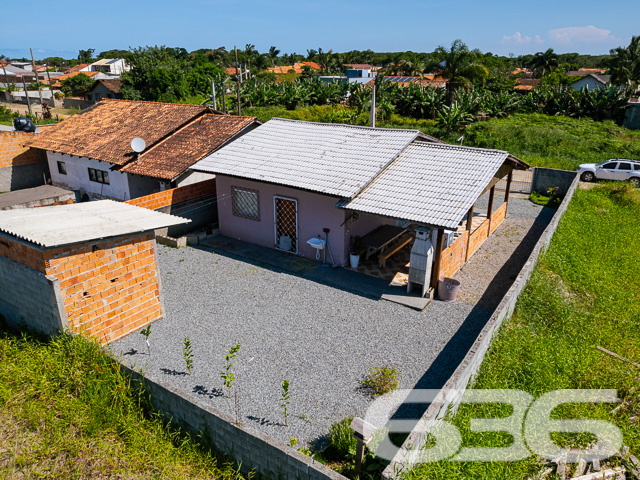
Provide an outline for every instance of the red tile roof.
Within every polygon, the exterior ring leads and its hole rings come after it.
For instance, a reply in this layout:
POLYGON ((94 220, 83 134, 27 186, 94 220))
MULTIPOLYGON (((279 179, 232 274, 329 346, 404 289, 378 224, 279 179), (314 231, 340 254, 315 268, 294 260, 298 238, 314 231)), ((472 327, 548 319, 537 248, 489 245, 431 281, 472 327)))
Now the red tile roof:
POLYGON ((114 93, 119 94, 120 90, 124 80, 118 79, 105 79, 103 80, 96 80, 92 88, 95 88, 99 84, 101 84, 114 93))
POLYGON ((320 65, 314 62, 299 62, 292 65, 287 65, 283 66, 271 67, 267 68, 267 71, 277 74, 284 74, 288 73, 292 70, 299 74, 303 72, 303 67, 308 66, 316 70, 322 69, 320 65))
POLYGON ((155 146, 141 154, 138 159, 122 168, 123 172, 154 177, 169 180, 173 180, 184 172, 196 162, 219 148, 237 134, 246 128, 257 123, 255 117, 222 115, 216 114, 205 114, 195 120, 155 146))
POLYGON ((55 82, 51 85, 54 87, 61 87, 61 83, 62 81, 75 76, 79 74, 83 74, 86 75, 91 78, 97 75, 102 72, 97 71, 89 72, 81 72, 77 71, 75 72, 69 73, 58 76, 51 80, 55 82))
POLYGON ((211 110, 205 106, 152 102, 106 99, 81 113, 70 117, 36 136, 29 144, 33 147, 81 157, 86 157, 104 161, 122 167, 121 171, 168 180, 173 180, 199 159, 216 149, 240 131, 256 122, 255 117, 242 117, 223 115, 207 115, 211 110), (146 149, 136 161, 129 142, 136 137, 141 137, 146 143, 146 149))

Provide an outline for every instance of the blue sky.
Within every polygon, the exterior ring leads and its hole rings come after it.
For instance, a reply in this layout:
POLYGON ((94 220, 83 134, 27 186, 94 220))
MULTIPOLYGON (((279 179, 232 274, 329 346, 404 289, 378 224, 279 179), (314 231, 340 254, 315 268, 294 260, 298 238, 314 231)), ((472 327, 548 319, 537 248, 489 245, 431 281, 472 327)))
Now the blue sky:
MULTIPOLYGON (((178 46, 188 49, 244 46, 251 42, 261 53, 274 44, 283 52, 305 53, 310 48, 339 51, 371 49, 375 51, 431 51, 439 45, 449 46, 453 40, 460 38, 470 47, 503 55, 533 53, 552 47, 557 53, 572 52, 602 54, 619 45, 628 45, 631 36, 640 34, 638 1, 620 0, 612 3, 588 0, 577 2, 540 0, 527 2, 510 2, 493 0, 448 2, 444 1, 334 0, 314 1, 300 0, 270 1, 258 0, 228 1, 194 0, 184 2, 157 0, 113 0, 107 3, 72 0, 49 1, 35 0, 28 3, 28 21, 14 8, 16 15, 4 19, 0 28, 0 54, 11 56, 29 56, 29 47, 33 47, 36 58, 51 56, 75 57, 79 49, 95 48, 96 53, 110 49, 154 45, 178 46)), ((0 0, 1 6, 9 0, 0 0)))

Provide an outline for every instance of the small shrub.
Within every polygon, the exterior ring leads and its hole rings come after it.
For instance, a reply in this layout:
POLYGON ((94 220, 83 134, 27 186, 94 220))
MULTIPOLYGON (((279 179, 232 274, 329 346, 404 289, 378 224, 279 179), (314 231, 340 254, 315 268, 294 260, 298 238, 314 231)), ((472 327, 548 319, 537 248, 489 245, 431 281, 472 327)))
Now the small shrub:
POLYGON ((384 367, 372 367, 368 376, 366 376, 362 383, 364 387, 368 389, 376 396, 382 395, 391 391, 397 388, 399 373, 395 368, 386 366, 384 367))
POLYGON ((328 438, 331 447, 337 456, 344 457, 350 455, 355 455, 357 445, 357 441, 350 427, 353 417, 347 417, 342 420, 334 423, 329 427, 328 438))

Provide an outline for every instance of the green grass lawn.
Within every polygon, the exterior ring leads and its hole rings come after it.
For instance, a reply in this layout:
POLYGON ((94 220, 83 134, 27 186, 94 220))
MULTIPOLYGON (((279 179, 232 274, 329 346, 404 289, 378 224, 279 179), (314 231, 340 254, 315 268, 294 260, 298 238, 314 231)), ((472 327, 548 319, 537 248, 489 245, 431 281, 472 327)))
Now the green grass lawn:
MULTIPOLYGON (((502 119, 496 118, 471 124, 464 132, 456 132, 446 136, 433 120, 420 120, 394 115, 386 122, 378 122, 378 127, 418 129, 425 133, 452 143, 460 143, 456 140, 464 134, 463 144, 469 146, 505 150, 533 166, 573 170, 581 163, 598 163, 615 157, 640 159, 640 130, 636 131, 617 126, 613 121, 597 122, 592 120, 537 114, 518 114, 502 119)), ((327 106, 301 107, 291 111, 281 107, 243 108, 243 114, 257 117, 262 121, 267 121, 274 116, 301 120, 325 122, 331 121, 331 114, 340 107, 327 106)), ((362 117, 368 122, 368 115, 362 117)))
POLYGON ((144 394, 131 386, 127 378, 122 376, 115 363, 101 351, 100 347, 81 338, 64 336, 55 341, 48 341, 0 329, 0 478, 38 478, 57 479, 82 478, 191 479, 240 478, 227 460, 217 457, 204 446, 173 429, 165 426, 159 417, 149 410, 144 394))
MULTIPOLYGON (((603 353, 595 347, 600 346, 640 363, 640 275, 638 221, 640 217, 640 190, 624 185, 603 184, 588 190, 577 190, 547 252, 541 256, 530 281, 519 300, 512 318, 504 323, 482 365, 474 387, 488 389, 519 389, 538 397, 546 392, 559 389, 617 389, 618 397, 632 404, 614 415, 610 413, 615 404, 575 404, 559 409, 564 418, 593 418, 614 422, 623 432, 624 442, 636 456, 640 456, 640 425, 629 422, 632 415, 640 415, 640 369, 603 353)), ((420 466, 408 474, 408 478, 450 479, 455 478, 507 479, 531 477, 542 468, 532 456, 525 460, 514 462, 461 463, 444 461, 420 466)), ((511 438, 504 434, 481 434, 469 432, 469 419, 473 417, 508 415, 509 411, 497 405, 462 405, 453 422, 463 433, 463 446, 508 446, 511 438)), ((561 447, 584 446, 584 434, 564 434, 557 436, 561 447)))

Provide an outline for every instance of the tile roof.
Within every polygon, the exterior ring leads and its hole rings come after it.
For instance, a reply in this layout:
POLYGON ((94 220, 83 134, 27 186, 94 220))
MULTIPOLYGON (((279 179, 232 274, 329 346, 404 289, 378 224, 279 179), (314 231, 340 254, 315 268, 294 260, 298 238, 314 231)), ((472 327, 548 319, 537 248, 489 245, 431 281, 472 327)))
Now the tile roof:
POLYGON ((53 87, 61 87, 61 83, 62 81, 75 76, 79 74, 83 74, 86 75, 91 78, 103 72, 95 71, 90 71, 84 72, 76 71, 69 73, 65 74, 55 77, 55 83, 52 84, 53 87))
POLYGON ((82 69, 87 67, 91 65, 92 64, 86 63, 81 63, 83 64, 79 64, 68 69, 67 73, 79 72, 82 69))
POLYGON ((303 72, 303 67, 308 66, 316 70, 322 69, 320 65, 314 62, 298 62, 293 65, 289 65, 272 67, 268 67, 267 71, 277 74, 285 74, 292 70, 299 74, 303 72))
POLYGON ((100 80, 96 80, 92 88, 95 88, 99 84, 101 84, 114 93, 119 93, 123 83, 123 79, 104 79, 100 80))
MULTIPOLYGON (((434 80, 435 75, 425 75, 425 78, 406 76, 384 76, 381 80, 391 82, 402 87, 406 87, 412 84, 419 85, 424 87, 429 86, 442 87, 446 85, 446 80, 439 76, 434 80)), ((374 77, 373 79, 366 83, 366 86, 373 86, 376 80, 374 77)))
POLYGON ((121 166, 133 158, 134 153, 131 148, 130 143, 133 138, 140 137, 144 139, 148 148, 205 112, 208 108, 198 105, 191 105, 108 99, 101 102, 79 114, 74 115, 38 135, 30 142, 30 146, 71 155, 92 158, 121 166))
POLYGON ((326 124, 274 118, 261 126, 198 162, 192 169, 206 172, 222 174, 294 187, 337 196, 353 197, 387 166, 408 144, 417 138, 429 139, 416 130, 385 129, 336 124, 326 124))
POLYGON ((503 151, 421 142, 413 142, 388 168, 365 189, 352 200, 339 202, 338 206, 351 210, 386 216, 448 229, 455 229, 499 169, 507 159, 523 167, 527 164, 503 151))
POLYGON ((197 161, 220 147, 241 131, 253 124, 257 124, 255 117, 206 114, 198 118, 155 146, 142 153, 137 160, 124 166, 120 171, 128 173, 169 180, 173 180, 184 172, 197 161))
POLYGON ((56 247, 116 236, 148 231, 175 225, 189 223, 190 220, 110 200, 103 200, 83 203, 36 208, 0 211, 0 231, 44 247, 56 247))

